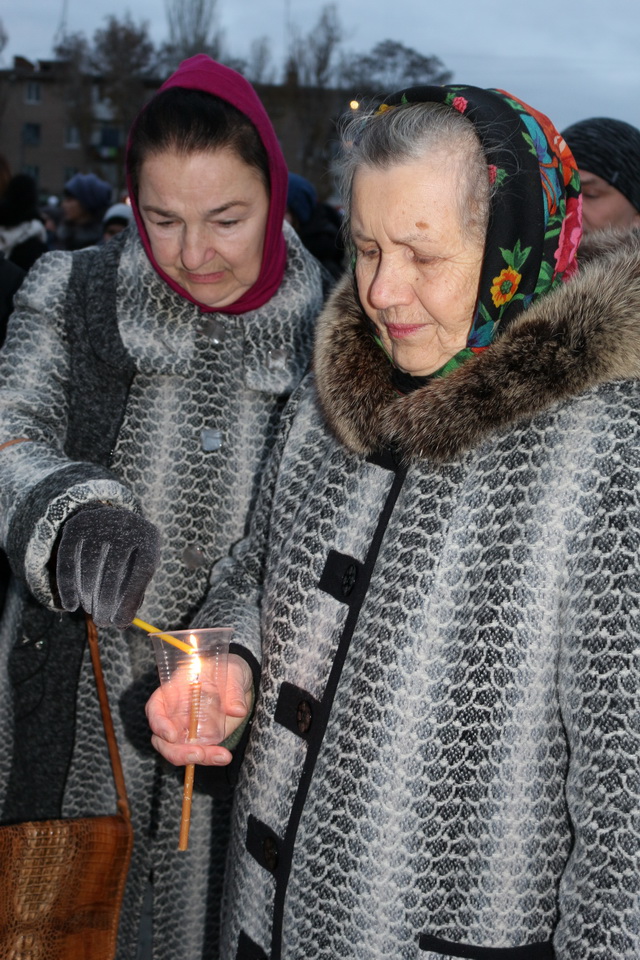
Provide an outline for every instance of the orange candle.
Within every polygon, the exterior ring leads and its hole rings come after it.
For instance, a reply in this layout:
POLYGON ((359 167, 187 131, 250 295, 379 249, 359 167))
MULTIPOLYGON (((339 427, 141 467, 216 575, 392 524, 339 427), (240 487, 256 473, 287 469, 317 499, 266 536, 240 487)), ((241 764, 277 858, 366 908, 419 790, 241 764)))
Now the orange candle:
MULTIPOLYGON (((188 845, 191 816, 192 797, 195 769, 195 764, 187 764, 185 768, 182 808, 178 850, 183 851, 188 850, 188 845)), ((191 742, 196 739, 197 735, 198 720, 201 696, 200 665, 199 657, 195 656, 194 665, 194 678, 191 684, 188 734, 188 738, 191 742)))

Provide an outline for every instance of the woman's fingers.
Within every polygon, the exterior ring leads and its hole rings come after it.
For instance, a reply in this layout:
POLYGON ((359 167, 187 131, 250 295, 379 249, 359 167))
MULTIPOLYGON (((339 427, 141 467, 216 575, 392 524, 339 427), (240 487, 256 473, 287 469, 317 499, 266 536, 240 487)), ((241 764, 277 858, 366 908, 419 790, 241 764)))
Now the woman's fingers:
POLYGON ((176 727, 168 717, 166 711, 166 706, 162 688, 157 688, 147 702, 145 709, 150 728, 157 737, 169 743, 175 743, 178 738, 178 731, 176 727))
POLYGON ((168 761, 174 765, 181 766, 191 763, 203 765, 225 765, 231 762, 232 756, 231 752, 222 746, 208 746, 192 743, 171 743, 154 733, 151 739, 153 747, 168 761))
POLYGON ((227 716, 239 718, 245 717, 250 708, 252 678, 251 671, 246 661, 236 655, 231 655, 229 659, 226 689, 226 712, 227 716))

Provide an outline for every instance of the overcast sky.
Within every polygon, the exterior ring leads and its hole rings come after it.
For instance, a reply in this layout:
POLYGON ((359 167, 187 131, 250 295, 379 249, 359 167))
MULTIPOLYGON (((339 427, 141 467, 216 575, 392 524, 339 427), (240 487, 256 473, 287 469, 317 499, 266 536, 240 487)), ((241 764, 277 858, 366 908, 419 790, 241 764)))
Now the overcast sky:
MULTIPOLYGON (((504 88, 551 117, 560 129, 577 119, 605 115, 620 118, 640 127, 640 4, 635 0, 525 0, 521 3, 499 4, 492 0, 439 0, 393 0, 338 0, 338 10, 345 34, 345 49, 364 54, 382 39, 394 39, 427 55, 437 55, 454 74, 454 82, 504 88)), ((16 53, 31 59, 51 57, 52 41, 66 8, 66 32, 83 32, 90 38, 110 13, 122 18, 128 11, 136 22, 148 21, 151 37, 157 44, 166 38, 165 0, 0 0, 0 17, 10 38, 1 60, 8 67, 16 53)), ((265 34, 271 39, 275 62, 280 65, 285 44, 287 18, 305 32, 315 24, 323 4, 314 0, 218 0, 219 18, 230 52, 238 56, 247 55, 251 41, 265 34)))

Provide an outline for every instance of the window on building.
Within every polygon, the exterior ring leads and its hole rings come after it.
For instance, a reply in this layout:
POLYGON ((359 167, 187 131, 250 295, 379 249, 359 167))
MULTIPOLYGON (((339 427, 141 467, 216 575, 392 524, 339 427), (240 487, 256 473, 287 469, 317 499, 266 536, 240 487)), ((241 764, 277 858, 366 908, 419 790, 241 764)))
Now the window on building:
POLYGON ((105 126, 102 127, 101 134, 100 146, 116 148, 120 146, 120 129, 116 127, 105 126))
POLYGON ((22 141, 25 146, 37 146, 40 144, 41 136, 41 125, 36 123, 24 123, 22 130, 22 141))
POLYGON ((113 160, 117 159, 120 142, 120 130, 116 127, 111 127, 104 125, 99 132, 99 141, 97 145, 98 153, 101 158, 105 160, 113 160))
POLYGON ((38 165, 26 164, 22 164, 22 172, 30 176, 38 183, 40 174, 40 169, 38 165))
POLYGON ((81 146, 80 130, 75 126, 68 126, 65 130, 65 147, 70 148, 77 148, 81 146))
POLYGON ((27 83, 26 94, 26 103, 36 104, 41 102, 41 84, 36 81, 30 81, 27 83))

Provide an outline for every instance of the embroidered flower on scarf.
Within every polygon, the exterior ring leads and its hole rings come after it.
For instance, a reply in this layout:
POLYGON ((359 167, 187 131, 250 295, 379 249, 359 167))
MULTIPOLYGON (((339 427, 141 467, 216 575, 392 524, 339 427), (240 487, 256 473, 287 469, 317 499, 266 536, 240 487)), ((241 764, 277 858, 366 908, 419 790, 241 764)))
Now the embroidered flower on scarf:
POLYGON ((552 144, 556 154, 560 159, 565 187, 571 182, 576 173, 576 169, 575 160, 566 142, 562 136, 558 134, 552 144))
POLYGON ((494 305, 499 307, 510 301, 516 292, 523 276, 518 271, 511 267, 507 267, 501 271, 499 275, 493 279, 493 284, 491 287, 491 294, 494 305))
POLYGON ((466 111, 468 104, 468 99, 463 96, 459 95, 458 91, 464 90, 464 87, 451 87, 444 100, 445 104, 452 107, 461 113, 466 111))
POLYGON ((582 193, 577 197, 568 197, 566 205, 566 214, 561 226, 558 247, 554 254, 556 265, 554 276, 562 275, 563 280, 567 280, 578 271, 577 252, 582 233, 582 193))
POLYGON ((488 170, 489 182, 492 186, 496 184, 500 186, 507 176, 506 170, 499 168, 494 164, 488 164, 488 170))

